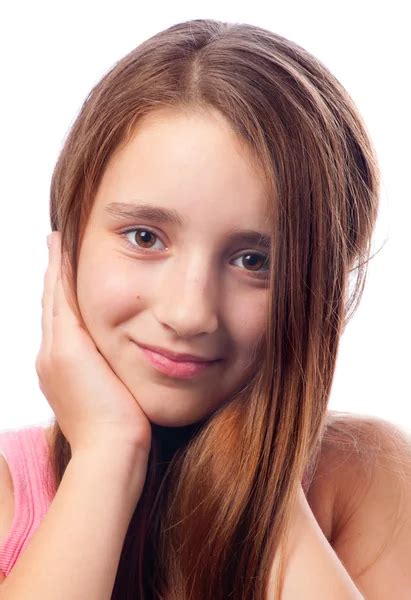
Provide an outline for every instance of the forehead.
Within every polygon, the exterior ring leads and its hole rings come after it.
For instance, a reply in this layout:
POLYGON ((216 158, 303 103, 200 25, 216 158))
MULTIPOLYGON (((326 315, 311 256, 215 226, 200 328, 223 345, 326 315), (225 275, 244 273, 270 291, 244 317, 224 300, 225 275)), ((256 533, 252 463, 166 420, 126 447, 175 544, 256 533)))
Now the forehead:
POLYGON ((203 209, 208 216, 215 214, 222 218, 231 219, 234 211, 243 221, 251 220, 253 225, 262 227, 268 220, 268 195, 263 174, 246 145, 233 131, 227 121, 218 112, 178 112, 163 109, 150 114, 140 120, 126 142, 119 146, 111 157, 103 175, 95 200, 97 204, 106 205, 111 202, 143 202, 178 209, 187 225, 194 207, 197 212, 203 209))

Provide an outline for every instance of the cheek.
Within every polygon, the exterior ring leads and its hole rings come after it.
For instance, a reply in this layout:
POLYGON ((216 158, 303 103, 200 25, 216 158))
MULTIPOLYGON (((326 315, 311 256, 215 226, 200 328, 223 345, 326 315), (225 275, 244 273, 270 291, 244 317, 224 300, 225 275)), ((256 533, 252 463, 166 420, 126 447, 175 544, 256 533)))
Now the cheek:
POLYGON ((142 290, 132 284, 133 279, 131 273, 127 274, 125 269, 118 264, 111 263, 107 261, 93 261, 93 263, 79 265, 77 281, 77 295, 80 310, 86 323, 99 323, 110 326, 126 319, 130 313, 135 312, 141 302, 142 290))
POLYGON ((234 336, 238 347, 242 348, 242 352, 248 352, 251 346, 259 341, 265 330, 267 313, 268 307, 266 295, 261 294, 261 298, 250 298, 249 301, 237 305, 235 309, 231 312, 231 331, 235 332, 234 336))

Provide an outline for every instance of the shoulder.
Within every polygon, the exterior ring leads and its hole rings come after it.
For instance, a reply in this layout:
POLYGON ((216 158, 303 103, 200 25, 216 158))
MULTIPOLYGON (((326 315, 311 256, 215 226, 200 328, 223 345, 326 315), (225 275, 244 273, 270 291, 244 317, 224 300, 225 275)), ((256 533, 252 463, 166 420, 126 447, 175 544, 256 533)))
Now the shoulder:
MULTIPOLYGON (((11 527, 14 514, 14 491, 13 482, 9 467, 4 457, 0 454, 0 547, 11 527)), ((51 426, 44 428, 44 434, 50 450, 53 442, 53 426, 51 426)))
POLYGON ((14 499, 12 478, 6 461, 3 456, 0 455, 0 547, 11 526, 14 512, 14 499))
POLYGON ((396 425, 381 419, 351 415, 331 415, 324 437, 321 454, 313 484, 314 507, 310 507, 317 518, 314 506, 321 504, 321 498, 326 506, 329 531, 327 539, 359 588, 369 598, 394 598, 401 600, 409 597, 411 586, 410 560, 411 550, 411 436, 396 425))

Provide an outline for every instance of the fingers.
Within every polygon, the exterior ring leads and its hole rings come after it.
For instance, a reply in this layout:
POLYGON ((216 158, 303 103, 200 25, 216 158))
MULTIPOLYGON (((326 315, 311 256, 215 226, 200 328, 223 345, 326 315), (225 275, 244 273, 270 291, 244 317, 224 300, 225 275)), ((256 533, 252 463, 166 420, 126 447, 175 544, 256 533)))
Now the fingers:
POLYGON ((44 279, 44 284, 42 300, 42 317, 41 321, 42 325, 42 334, 41 351, 46 351, 51 348, 52 334, 52 320, 54 300, 54 290, 58 272, 60 266, 57 257, 56 245, 58 234, 52 233, 49 238, 50 242, 48 264, 44 279))
POLYGON ((73 326, 78 327, 79 323, 75 313, 72 308, 67 298, 70 293, 70 286, 65 272, 67 267, 62 260, 61 245, 61 236, 60 232, 53 232, 50 237, 49 262, 44 281, 42 324, 42 340, 41 351, 49 356, 54 342, 58 347, 63 347, 73 342, 73 326))

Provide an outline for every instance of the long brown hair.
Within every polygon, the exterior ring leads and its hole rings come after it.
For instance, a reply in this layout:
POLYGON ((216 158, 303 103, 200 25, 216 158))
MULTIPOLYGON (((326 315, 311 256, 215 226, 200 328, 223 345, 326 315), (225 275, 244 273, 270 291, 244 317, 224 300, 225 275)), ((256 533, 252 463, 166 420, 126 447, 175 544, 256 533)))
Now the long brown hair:
MULTIPOLYGON (((63 250, 69 258, 75 287, 79 247, 99 182, 114 150, 129 140, 141 118, 162 108, 184 111, 215 109, 220 112, 252 154, 265 180, 274 245, 271 251, 270 298, 265 334, 256 354, 256 374, 220 408, 202 422, 178 429, 153 425, 153 439, 144 489, 128 528, 113 590, 112 599, 215 600, 263 600, 273 557, 281 557, 276 593, 280 593, 284 565, 281 551, 289 525, 289 514, 299 483, 316 462, 330 416, 327 408, 341 334, 360 301, 365 281, 379 199, 379 173, 374 149, 362 120, 346 90, 319 60, 290 40, 254 25, 199 19, 177 24, 147 39, 113 66, 90 92, 68 134, 52 175, 50 212, 52 230, 61 230, 63 250)), ((70 447, 56 421, 52 457, 57 486, 71 457, 70 447)))

